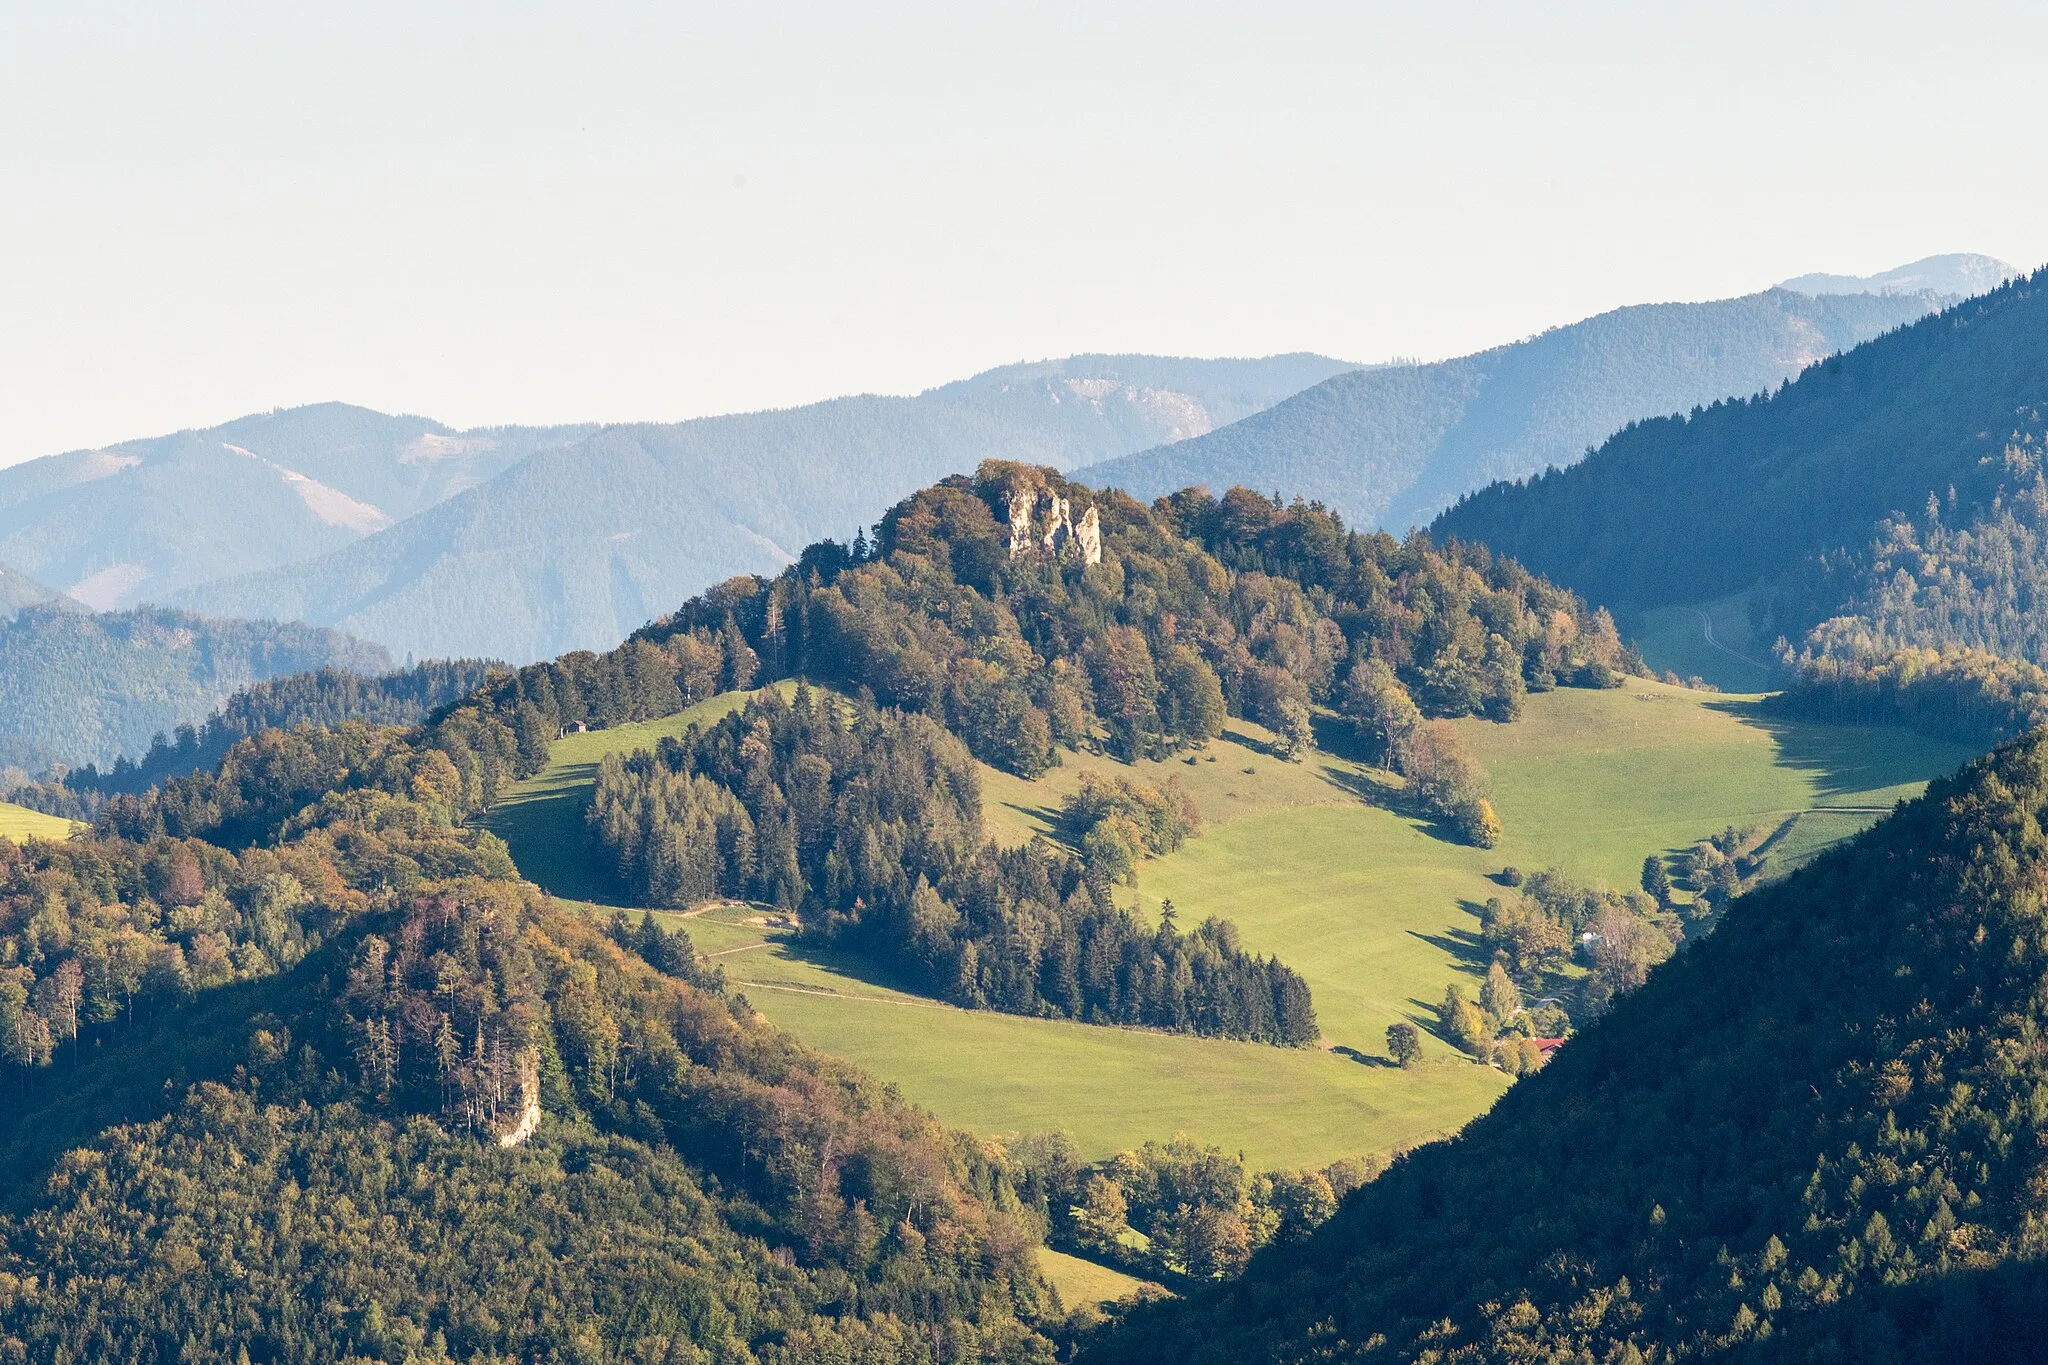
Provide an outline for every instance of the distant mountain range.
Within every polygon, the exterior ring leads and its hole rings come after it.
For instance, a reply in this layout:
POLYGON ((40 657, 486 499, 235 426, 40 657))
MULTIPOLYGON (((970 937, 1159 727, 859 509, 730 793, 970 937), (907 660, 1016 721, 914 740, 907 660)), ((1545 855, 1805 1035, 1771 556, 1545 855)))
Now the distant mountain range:
POLYGON ((1796 646, 1818 627, 1815 646, 1838 651, 1960 645, 2048 663, 2048 297, 2046 272, 2023 278, 1825 362, 1777 393, 1632 425, 1576 466, 1475 492, 1437 519, 1434 534, 1482 542, 1597 600, 1619 608, 1691 605, 1747 592, 1752 628, 1764 642, 1783 636, 1796 646))
POLYGON ((1005 367, 911 397, 853 397, 787 410, 664 424, 457 431, 430 421, 329 404, 242 419, 218 428, 42 459, 0 471, 0 559, 98 609, 152 600, 211 615, 297 619, 348 630, 417 656, 488 655, 520 660, 609 643, 708 584, 739 572, 776 570, 805 542, 851 535, 908 491, 993 455, 1069 467, 1224 426, 1352 366, 1323 356, 1289 355, 1246 361, 1097 355, 1005 367))
POLYGON ((425 418, 385 415, 340 404, 323 404, 243 418, 222 426, 37 459, 0 470, 0 560, 97 610, 167 600, 178 591, 207 581, 302 560, 377 532, 492 476, 541 448, 589 434, 591 427, 458 432, 425 418))
POLYGON ((607 645, 694 592, 732 574, 776 571, 806 542, 849 537, 906 492, 995 456, 1048 465, 1148 497, 1200 482, 1319 498, 1357 522, 1405 529, 1489 482, 1568 464, 1629 422, 1774 387, 1813 362, 1915 320, 1939 302, 1919 288, 1963 289, 2008 270, 1985 257, 1938 257, 1863 280, 1811 276, 1745 299, 1626 308, 1456 361, 1365 368, 1308 353, 1238 361, 1095 355, 1003 367, 911 397, 858 396, 776 411, 658 424, 457 430, 427 419, 329 404, 246 417, 219 427, 55 456, 0 470, 0 558, 35 587, 0 583, 0 597, 60 595, 94 610, 157 604, 214 618, 302 621, 379 642, 396 655, 530 659, 607 645))
POLYGON ((1851 276, 1821 273, 1806 274, 1783 282, 1777 288, 1814 295, 1865 294, 1934 294, 1940 296, 1968 297, 1988 292, 2019 273, 2012 266, 1989 256, 1967 253, 1937 255, 1870 276, 1851 276))
POLYGON ((1400 530, 1423 523, 1474 487, 1571 464, 1627 423, 1777 386, 1816 361, 1922 317, 1944 301, 1934 293, 1805 292, 1781 288, 1727 301, 1626 307, 1477 354, 1436 363, 1387 366, 1341 374, 1226 429, 1091 466, 1078 476, 1149 498, 1197 483, 1219 490, 1240 485, 1323 501, 1356 523, 1400 530))

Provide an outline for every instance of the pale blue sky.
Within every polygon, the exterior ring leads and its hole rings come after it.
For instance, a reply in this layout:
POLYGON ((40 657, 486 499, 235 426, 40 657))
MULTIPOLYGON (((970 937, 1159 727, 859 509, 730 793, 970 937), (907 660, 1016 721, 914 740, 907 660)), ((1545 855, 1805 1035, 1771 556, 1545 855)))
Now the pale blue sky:
POLYGON ((2048 185, 2040 175, 2042 7, 2021 5, 1563 4, 512 5, 9 3, 0 30, 0 462, 332 397, 457 423, 675 418, 867 391, 908 392, 1007 361, 1097 349, 1244 355, 1305 348, 1362 360, 1458 354, 1628 302, 1735 295, 1806 270, 1869 272, 1939 251, 1984 251, 2029 268, 2048 259, 2048 185))

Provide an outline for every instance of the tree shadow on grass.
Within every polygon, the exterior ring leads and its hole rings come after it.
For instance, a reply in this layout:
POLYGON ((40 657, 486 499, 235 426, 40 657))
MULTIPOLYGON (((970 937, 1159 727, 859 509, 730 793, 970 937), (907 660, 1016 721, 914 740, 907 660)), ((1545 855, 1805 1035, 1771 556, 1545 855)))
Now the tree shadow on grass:
POLYGON ((1322 770, 1322 776, 1333 785, 1355 796, 1363 802, 1414 822, 1432 838, 1448 844, 1467 845, 1468 841, 1453 822, 1434 812, 1425 809, 1400 787, 1376 780, 1369 775, 1326 766, 1322 770))
POLYGON ((806 939, 794 932, 784 930, 769 934, 765 941, 780 948, 788 958, 850 981, 937 1003, 947 1003, 931 993, 927 986, 914 980, 905 972, 870 956, 806 939))
POLYGON ((1398 1069, 1398 1064, 1388 1057, 1365 1053, 1346 1045, 1333 1045, 1330 1050, 1335 1054, 1343 1056, 1361 1065, 1373 1068, 1385 1068, 1398 1069))
POLYGON ((1367 804, 1403 813, 1400 790, 1393 785, 1376 781, 1370 775, 1335 767, 1324 766, 1321 771, 1323 777, 1333 785, 1352 794, 1367 804))
POLYGON ((1311 716, 1311 728, 1315 744, 1318 750, 1336 757, 1370 766, 1378 766, 1377 756, 1370 753, 1368 747, 1358 736, 1355 728, 1349 721, 1337 716, 1319 714, 1311 716))
POLYGON ((1455 928, 1450 928, 1436 933, 1409 930, 1410 935, 1448 954, 1462 966, 1482 972, 1492 959, 1477 931, 1455 928))
POLYGON ((1234 744, 1260 755, 1282 761, 1288 761, 1287 756, 1276 743, 1260 739, 1241 730, 1227 727, 1216 742, 1234 744))
POLYGON ((1811 775, 1821 802, 1889 787, 1926 780, 1953 770, 1961 761, 1967 747, 1930 739, 1900 727, 1835 725, 1777 715, 1767 702, 1728 699, 1705 702, 1707 709, 1718 710, 1767 732, 1777 747, 1777 765, 1811 775))
POLYGON ((1445 1029, 1436 1009, 1441 1002, 1424 1001, 1411 996, 1406 1003, 1411 1007, 1407 1016, 1409 1022, 1428 1035, 1455 1048, 1457 1044, 1445 1029))
POLYGON ((616 898, 622 889, 591 859, 585 819, 596 777, 597 763, 565 765, 547 788, 518 795, 495 806, 478 823, 506 842, 520 875, 558 898, 599 902, 616 898))
POLYGON ((998 803, 1005 809, 1015 812, 1038 827, 1035 832, 1057 843, 1072 845, 1061 835, 1059 825, 1060 811, 1058 806, 1049 804, 1033 804, 1011 801, 1003 801, 998 803))

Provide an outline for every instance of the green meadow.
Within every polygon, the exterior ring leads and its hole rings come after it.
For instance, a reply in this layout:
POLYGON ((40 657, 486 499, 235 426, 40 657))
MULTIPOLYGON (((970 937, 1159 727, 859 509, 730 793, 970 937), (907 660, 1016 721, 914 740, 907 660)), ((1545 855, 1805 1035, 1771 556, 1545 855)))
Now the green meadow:
POLYGON ((1150 1283, 1102 1265, 1041 1246, 1037 1252, 1040 1270, 1058 1292, 1064 1305, 1071 1308, 1088 1303, 1098 1304, 1119 1301, 1133 1296, 1150 1283))
MULTIPOLYGON (((1325 1037, 1323 1050, 1291 1050, 957 1009, 893 989, 858 964, 794 944, 779 917, 745 905, 713 905, 682 915, 696 943, 774 1023, 883 1077, 951 1123, 988 1134, 1063 1127, 1093 1156, 1180 1131, 1243 1153, 1258 1167, 1317 1164, 1450 1133, 1497 1099, 1507 1080, 1426 1036, 1424 1063, 1406 1072, 1381 1061, 1388 1023, 1434 1024, 1429 1007, 1454 980, 1475 992, 1482 967, 1476 917, 1502 866, 1560 866, 1581 879, 1632 886, 1647 853, 1675 853, 1728 825, 1787 830, 1773 851, 1789 864, 1862 827, 1969 753, 1904 731, 1786 724, 1760 716, 1754 701, 1633 680, 1615 691, 1565 690, 1534 696, 1516 724, 1458 723, 1491 775, 1506 836, 1499 849, 1476 850, 1383 803, 1392 778, 1342 755, 1342 727, 1326 727, 1326 747, 1299 764, 1277 758, 1260 729, 1239 720, 1198 755, 1134 765, 1135 776, 1182 779, 1205 816, 1205 830, 1176 854, 1143 863, 1128 902, 1149 918, 1169 899, 1185 925, 1214 914, 1235 921, 1248 947, 1277 954, 1310 981, 1325 1037)), ((605 907, 608 889, 595 881, 583 852, 581 810, 603 752, 641 747, 736 704, 724 697, 664 722, 563 738, 549 770, 517 789, 491 816, 525 874, 556 894, 605 907)), ((1015 843, 1048 831, 1060 799, 1100 757, 1074 755, 1036 783, 986 771, 985 816, 994 837, 1015 843)))
POLYGON ((68 839, 78 827, 72 821, 49 815, 10 802, 0 802, 0 836, 19 843, 31 838, 53 841, 68 839))
POLYGON ((1701 604, 1655 608, 1637 614, 1630 637, 1652 669, 1660 673, 1670 671, 1687 680, 1698 678, 1728 693, 1756 693, 1781 684, 1778 672, 1770 662, 1773 641, 1753 637, 1748 616, 1749 594, 1743 593, 1701 604))

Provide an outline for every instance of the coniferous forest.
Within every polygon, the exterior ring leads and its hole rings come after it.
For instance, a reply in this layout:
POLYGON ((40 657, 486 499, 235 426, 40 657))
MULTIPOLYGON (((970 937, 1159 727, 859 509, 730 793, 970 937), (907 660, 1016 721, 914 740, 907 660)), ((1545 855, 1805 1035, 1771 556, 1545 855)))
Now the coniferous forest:
POLYGON ((1229 923, 1210 918, 1184 934, 1168 915, 1155 932, 1113 901, 1113 871, 1101 857, 1071 856, 1039 841, 1017 850, 999 850, 982 830, 980 779, 964 745, 923 716, 847 707, 800 687, 792 704, 767 691, 708 731, 693 729, 684 741, 664 740, 656 753, 605 759, 587 819, 600 848, 647 904, 686 906, 720 895, 794 908, 809 937, 854 948, 896 969, 919 988, 965 1006, 1159 1028, 1297 1046, 1316 1042, 1318 1032, 1306 982, 1276 961, 1245 953, 1229 923))
POLYGON ((1435 521, 1435 535, 1479 540, 1616 609, 1687 605, 1743 593, 1754 639, 1784 667, 1784 713, 1843 721, 1903 723, 1945 738, 1987 744, 2016 736, 2034 722, 2047 695, 2038 670, 2048 659, 2048 563, 2041 528, 2048 495, 2042 464, 2048 441, 2037 377, 2044 362, 2043 298, 2035 278, 2025 277, 1817 364, 1779 389, 1630 425, 1579 464, 1473 492, 1435 521))

